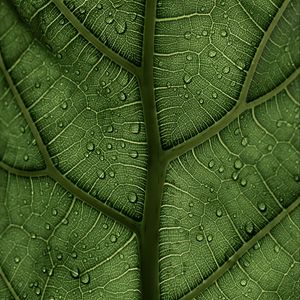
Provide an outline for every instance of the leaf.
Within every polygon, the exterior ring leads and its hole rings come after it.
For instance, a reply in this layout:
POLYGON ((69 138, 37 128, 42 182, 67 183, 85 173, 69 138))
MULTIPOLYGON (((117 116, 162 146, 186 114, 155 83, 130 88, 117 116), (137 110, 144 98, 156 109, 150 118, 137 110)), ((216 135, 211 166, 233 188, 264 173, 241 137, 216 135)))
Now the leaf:
POLYGON ((223 1, 99 1, 63 0, 15 1, 0 0, 0 299, 7 299, 248 299, 296 299, 299 293, 300 256, 299 159, 300 46, 299 29, 300 6, 297 0, 223 1))

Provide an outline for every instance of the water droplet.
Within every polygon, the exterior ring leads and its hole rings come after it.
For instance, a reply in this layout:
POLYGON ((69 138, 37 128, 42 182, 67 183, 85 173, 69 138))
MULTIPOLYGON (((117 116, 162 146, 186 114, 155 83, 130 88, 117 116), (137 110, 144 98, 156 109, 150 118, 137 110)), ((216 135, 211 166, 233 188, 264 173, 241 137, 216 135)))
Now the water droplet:
POLYGON ((211 160, 208 165, 210 167, 208 168, 213 168, 215 164, 214 160, 211 160))
POLYGON ((50 230, 50 224, 48 223, 45 224, 45 229, 48 230, 50 230))
POLYGON ((248 140, 245 136, 243 139, 242 137, 241 145, 245 147, 246 145, 247 147, 248 141, 248 140))
POLYGON ((274 146, 270 144, 270 145, 267 146, 267 149, 268 151, 272 151, 273 147, 274 146))
POLYGON ((121 22, 123 23, 115 23, 115 29, 118 34, 124 34, 126 32, 127 28, 127 23, 125 22, 121 22))
POLYGON ((184 83, 187 84, 191 83, 192 82, 192 78, 189 74, 185 74, 183 78, 184 83))
POLYGON ((212 96, 215 100, 218 96, 219 95, 215 92, 214 93, 213 91, 212 96))
POLYGON ((74 250, 71 254, 72 258, 77 258, 77 254, 74 250))
POLYGON ((196 240, 200 242, 201 241, 203 241, 204 237, 202 234, 198 234, 196 237, 196 240))
POLYGON ((191 33, 192 32, 188 31, 184 33, 184 38, 188 40, 192 39, 191 38, 191 33))
POLYGON ((243 279, 243 280, 240 281, 240 283, 242 286, 246 286, 247 285, 247 281, 243 279))
POLYGON ((244 187, 247 185, 247 180, 244 178, 243 177, 240 181, 241 186, 244 187))
POLYGON ((115 235, 111 235, 110 237, 110 241, 113 243, 115 243, 117 240, 117 236, 115 235))
POLYGON ((90 142, 89 141, 86 145, 86 149, 89 151, 93 151, 95 147, 94 143, 90 142))
POLYGON ((217 51, 211 50, 210 50, 208 54, 210 55, 208 56, 212 58, 215 57, 217 53, 215 52, 217 51))
POLYGON ((38 287, 36 287, 35 290, 36 295, 40 295, 41 293, 41 289, 38 287))
POLYGON ((24 161, 28 161, 29 159, 29 157, 26 153, 23 157, 24 161))
POLYGON ((108 229, 108 225, 105 223, 101 226, 105 229, 108 229))
POLYGON ((222 71, 224 74, 228 74, 230 71, 230 67, 226 66, 225 66, 222 71))
POLYGON ((259 203, 258 204, 258 208, 261 212, 265 212, 266 211, 266 207, 265 203, 261 202, 259 203))
POLYGON ((213 236, 212 235, 208 235, 207 237, 207 241, 210 242, 213 240, 213 236))
POLYGON ((20 262, 20 258, 19 257, 15 257, 14 259, 15 263, 19 263, 20 262))
POLYGON ((80 269, 76 268, 72 270, 70 270, 71 277, 72 276, 74 278, 78 278, 79 276, 80 271, 78 270, 80 269))
POLYGON ((119 98, 121 101, 125 101, 127 99, 127 95, 123 92, 120 92, 119 97, 119 98))
POLYGON ((300 180, 300 176, 296 175, 294 177, 295 182, 299 182, 300 180))
POLYGON ((109 16, 105 18, 105 22, 108 24, 112 24, 114 22, 114 18, 111 16, 109 16))
POLYGON ((86 284, 88 284, 90 282, 90 278, 89 273, 84 273, 80 278, 81 283, 86 284))
POLYGON ((61 107, 63 110, 67 109, 68 105, 67 102, 63 102, 61 105, 61 107))
POLYGON ((252 234, 254 230, 254 227, 252 222, 250 221, 246 223, 245 228, 245 229, 248 234, 252 234))
POLYGON ((234 167, 238 170, 242 168, 243 164, 241 160, 240 159, 236 159, 236 161, 234 163, 234 167))
POLYGON ((220 34, 222 37, 226 37, 227 35, 228 34, 226 30, 222 30, 220 33, 220 34))
POLYGON ((219 208, 216 212, 217 217, 221 217, 222 216, 222 212, 219 208))
POLYGON ((41 85, 40 82, 36 82, 35 84, 35 88, 40 88, 41 85))
POLYGON ((137 197, 136 193, 132 192, 129 192, 127 196, 128 200, 132 203, 136 203, 137 199, 137 197))
POLYGON ((244 70, 245 67, 245 63, 243 61, 239 60, 236 62, 238 68, 241 70, 244 70))
POLYGON ((238 178, 238 173, 237 172, 233 172, 232 174, 232 178, 235 182, 238 178))
POLYGON ((220 172, 218 173, 223 173, 224 171, 224 167, 222 166, 220 166, 218 170, 220 172))
POLYGON ((274 250, 277 254, 278 252, 279 254, 280 248, 277 244, 274 248, 274 250))
POLYGON ((135 150, 130 150, 129 155, 131 158, 137 158, 138 156, 138 152, 135 150))
POLYGON ((136 134, 138 134, 140 131, 140 124, 138 123, 134 123, 130 125, 130 129, 131 133, 136 134))
POLYGON ((187 60, 190 61, 193 59, 192 55, 190 54, 189 53, 186 57, 187 60))
POLYGON ((68 225, 69 222, 68 219, 64 218, 62 221, 63 226, 64 225, 68 225))
POLYGON ((80 75, 80 71, 78 70, 76 70, 75 73, 78 77, 80 75))
POLYGON ((80 7, 79 12, 82 14, 84 14, 86 11, 84 7, 80 7))
POLYGON ((99 3, 96 5, 97 9, 101 10, 103 7, 104 6, 100 3, 99 3))
POLYGON ((113 178, 115 177, 115 172, 114 171, 110 171, 109 174, 110 177, 113 178))
POLYGON ((56 257, 58 260, 61 260, 63 257, 62 253, 58 253, 56 257))
POLYGON ((106 147, 109 151, 110 150, 112 149, 112 144, 110 143, 108 143, 106 147))
POLYGON ((208 35, 208 31, 207 30, 203 30, 202 33, 203 36, 207 36, 208 35))

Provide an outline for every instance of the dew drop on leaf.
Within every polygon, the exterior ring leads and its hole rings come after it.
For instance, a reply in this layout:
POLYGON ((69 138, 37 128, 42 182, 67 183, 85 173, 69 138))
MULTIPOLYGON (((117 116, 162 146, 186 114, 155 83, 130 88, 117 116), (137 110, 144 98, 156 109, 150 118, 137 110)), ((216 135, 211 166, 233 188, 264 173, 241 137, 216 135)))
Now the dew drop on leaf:
POLYGON ((132 150, 129 152, 129 156, 132 158, 137 158, 138 156, 138 152, 136 150, 132 150))
POLYGON ((109 16, 105 18, 105 22, 108 24, 112 24, 114 22, 114 18, 111 16, 109 16))
POLYGON ((266 211, 266 207, 265 203, 261 202, 259 203, 258 204, 258 208, 261 212, 265 212, 266 211))
POLYGON ((184 33, 184 38, 188 40, 192 39, 191 38, 191 33, 192 32, 188 31, 184 33))
POLYGON ((183 78, 184 83, 187 84, 191 83, 192 82, 192 78, 189 74, 185 74, 183 78))
POLYGON ((124 34, 126 32, 127 28, 127 23, 125 22, 121 22, 123 23, 115 23, 115 29, 118 34, 124 34))
POLYGON ((127 99, 127 95, 123 92, 120 92, 119 97, 119 98, 121 101, 125 101, 127 99))
POLYGON ((210 58, 211 58, 215 57, 217 53, 215 52, 217 51, 212 50, 211 51, 210 50, 208 54, 210 58))
POLYGON ((281 248, 277 245, 275 245, 274 250, 276 253, 279 253, 280 249, 281 248))
POLYGON ((222 30, 220 34, 221 34, 222 37, 226 37, 227 35, 227 31, 226 30, 222 30))
POLYGON ((80 269, 76 268, 72 270, 70 270, 71 277, 72 276, 74 278, 78 278, 79 276, 79 270, 80 269))
POLYGON ((29 160, 29 156, 27 154, 23 156, 24 161, 28 161, 29 160))
POLYGON ((242 286, 246 286, 247 285, 247 281, 243 279, 243 280, 240 281, 240 283, 242 286))
POLYGON ((130 129, 131 133, 136 134, 138 134, 140 131, 140 124, 138 123, 133 123, 132 125, 131 123, 130 129))
POLYGON ((63 110, 67 109, 68 105, 67 102, 63 102, 61 105, 61 107, 63 110))
POLYGON ((40 295, 41 293, 41 289, 38 287, 36 287, 35 290, 36 295, 40 295))
POLYGON ((223 71, 224 74, 228 74, 230 71, 230 67, 226 66, 225 66, 222 71, 223 71))
POLYGON ((222 212, 219 208, 216 212, 217 217, 221 217, 222 216, 222 212))
POLYGON ((215 164, 214 160, 211 160, 208 164, 209 169, 210 168, 213 168, 215 164))
POLYGON ((247 185, 247 180, 244 178, 243 177, 240 181, 241 186, 244 187, 247 185))
POLYGON ((192 60, 192 55, 190 54, 189 53, 186 57, 187 60, 190 61, 192 60))
POLYGON ((196 237, 196 240, 200 242, 201 241, 203 241, 204 237, 202 234, 198 234, 196 237))
POLYGON ((114 171, 110 171, 109 174, 110 177, 113 178, 115 177, 115 172, 114 171))
POLYGON ((203 30, 202 33, 203 36, 207 36, 208 35, 208 31, 207 30, 203 30))
POLYGON ((62 253, 58 253, 56 257, 58 259, 56 260, 61 260, 63 257, 62 253))
POLYGON ((96 6, 97 9, 100 10, 104 7, 103 6, 101 3, 98 3, 96 6))
POLYGON ((238 170, 242 168, 243 164, 241 160, 240 159, 236 159, 234 163, 234 167, 238 170))
POLYGON ((245 145, 246 147, 248 143, 248 139, 245 137, 244 137, 241 142, 241 145, 245 147, 245 145))
POLYGON ((137 197, 136 193, 132 192, 129 192, 127 196, 127 197, 129 201, 129 202, 134 203, 137 201, 137 197))
POLYGON ((110 237, 110 241, 113 243, 115 243, 117 240, 117 236, 115 235, 111 235, 110 237))
POLYGON ((14 259, 15 263, 19 263, 20 262, 20 258, 19 257, 15 257, 14 259))
POLYGON ((212 235, 208 235, 207 237, 207 241, 210 242, 213 240, 213 236, 212 235))
POLYGON ((254 227, 252 222, 250 221, 246 223, 245 228, 245 229, 248 234, 252 234, 254 230, 254 227))
POLYGON ((223 173, 224 171, 224 167, 222 166, 220 166, 218 170, 220 172, 218 173, 223 173))
POLYGON ((95 147, 94 143, 90 142, 89 141, 86 145, 86 149, 89 151, 93 151, 95 147))
POLYGON ((72 258, 77 258, 77 254, 74 250, 71 254, 72 258))
POLYGON ((233 172, 231 178, 232 176, 232 178, 235 182, 238 178, 238 173, 237 172, 233 172))
POLYGON ((84 273, 80 278, 81 283, 86 284, 88 284, 90 281, 90 277, 89 273, 84 273))

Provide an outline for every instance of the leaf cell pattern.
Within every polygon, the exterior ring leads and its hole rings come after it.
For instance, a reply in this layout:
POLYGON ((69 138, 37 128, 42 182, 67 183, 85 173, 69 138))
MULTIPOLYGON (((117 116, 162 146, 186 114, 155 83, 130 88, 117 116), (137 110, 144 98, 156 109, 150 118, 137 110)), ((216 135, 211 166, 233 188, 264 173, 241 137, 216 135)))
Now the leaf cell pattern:
POLYGON ((299 164, 300 88, 299 18, 300 6, 297 0, 216 0, 212 1, 130 0, 42 0, 36 1, 0 0, 0 299, 44 299, 116 300, 120 299, 171 300, 251 299, 255 300, 296 299, 299 293, 300 252, 300 168, 299 164))

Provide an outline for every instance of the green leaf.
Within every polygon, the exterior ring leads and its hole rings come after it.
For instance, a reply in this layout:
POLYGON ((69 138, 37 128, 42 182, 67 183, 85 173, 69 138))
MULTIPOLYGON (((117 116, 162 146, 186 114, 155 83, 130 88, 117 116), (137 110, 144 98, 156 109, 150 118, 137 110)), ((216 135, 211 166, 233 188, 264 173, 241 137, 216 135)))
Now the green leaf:
POLYGON ((68 0, 38 1, 0 0, 0 299, 147 299, 199 299, 296 299, 299 293, 300 261, 300 165, 299 113, 300 109, 300 4, 298 0, 218 1, 68 0))

